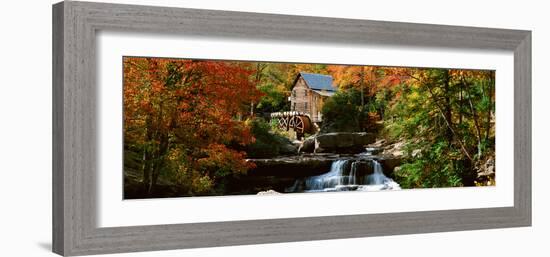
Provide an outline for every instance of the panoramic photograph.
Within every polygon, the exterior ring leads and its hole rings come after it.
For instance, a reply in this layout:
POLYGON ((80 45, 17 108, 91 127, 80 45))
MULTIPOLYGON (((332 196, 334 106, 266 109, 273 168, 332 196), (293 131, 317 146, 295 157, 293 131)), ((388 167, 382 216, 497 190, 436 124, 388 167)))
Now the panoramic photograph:
POLYGON ((413 67, 358 66, 354 65, 187 59, 123 56, 123 153, 124 199, 241 195, 276 195, 280 194, 361 191, 366 192, 434 188, 495 186, 495 70, 479 70, 413 67))

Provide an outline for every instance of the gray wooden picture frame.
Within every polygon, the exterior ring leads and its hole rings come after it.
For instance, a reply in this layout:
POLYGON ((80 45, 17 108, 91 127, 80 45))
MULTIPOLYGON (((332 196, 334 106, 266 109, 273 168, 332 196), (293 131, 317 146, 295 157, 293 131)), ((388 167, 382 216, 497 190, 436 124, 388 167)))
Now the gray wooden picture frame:
POLYGON ((531 226, 531 32, 527 31, 404 23, 220 11, 66 1, 53 5, 53 251, 62 255, 79 255, 252 244, 436 232, 531 226), (181 34, 185 35, 249 39, 343 43, 361 45, 375 44, 424 47, 514 51, 514 206, 510 207, 376 214, 220 222, 101 228, 96 226, 96 137, 96 34, 99 30, 181 34))

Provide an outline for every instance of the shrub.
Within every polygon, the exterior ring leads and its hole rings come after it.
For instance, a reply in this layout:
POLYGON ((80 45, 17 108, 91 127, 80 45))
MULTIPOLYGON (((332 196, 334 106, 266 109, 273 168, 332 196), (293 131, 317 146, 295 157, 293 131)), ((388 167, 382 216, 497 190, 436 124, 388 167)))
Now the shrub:
POLYGON ((281 155, 285 153, 285 147, 291 144, 289 139, 275 132, 272 128, 271 124, 267 123, 264 119, 260 118, 256 118, 245 121, 251 126, 251 131, 255 139, 254 143, 248 145, 246 149, 247 157, 252 158, 267 158, 276 156, 281 155))
POLYGON ((358 132, 363 131, 368 117, 367 108, 363 108, 361 105, 361 96, 359 91, 353 88, 344 91, 340 91, 326 101, 322 109, 323 119, 323 123, 321 128, 321 132, 358 132))

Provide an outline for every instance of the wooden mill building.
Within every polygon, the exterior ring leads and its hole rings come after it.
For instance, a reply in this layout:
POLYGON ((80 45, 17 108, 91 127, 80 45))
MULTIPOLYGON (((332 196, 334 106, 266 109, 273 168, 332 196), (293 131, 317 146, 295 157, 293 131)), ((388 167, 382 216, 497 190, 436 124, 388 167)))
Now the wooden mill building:
POLYGON ((321 110, 326 99, 334 95, 337 89, 333 84, 333 80, 332 76, 328 75, 310 73, 300 72, 294 81, 289 99, 291 103, 291 111, 293 111, 308 114, 312 122, 321 122, 322 120, 321 110))
POLYGON ((295 132, 296 139, 301 139, 307 133, 313 133, 318 129, 318 125, 322 120, 322 116, 321 112, 323 105, 327 98, 333 96, 337 90, 333 83, 333 78, 329 75, 300 72, 294 80, 290 97, 291 107, 290 111, 271 113, 271 118, 276 120, 280 129, 295 132))

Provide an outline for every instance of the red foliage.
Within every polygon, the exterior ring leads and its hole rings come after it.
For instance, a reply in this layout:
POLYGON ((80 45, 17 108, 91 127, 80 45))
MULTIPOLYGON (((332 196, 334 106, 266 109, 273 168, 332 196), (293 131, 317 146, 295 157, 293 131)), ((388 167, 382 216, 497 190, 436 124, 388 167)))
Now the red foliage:
MULTIPOLYGON (((124 57, 124 115, 125 141, 142 147, 153 154, 153 159, 163 159, 173 147, 180 148, 189 162, 189 166, 201 170, 201 166, 219 170, 232 170, 236 172, 244 172, 250 167, 244 161, 245 153, 229 148, 229 145, 245 145, 254 141, 250 128, 235 118, 241 114, 247 112, 251 102, 257 102, 261 95, 250 76, 255 72, 251 64, 239 62, 213 61, 204 61, 158 58, 124 57)), ((210 176, 216 176, 216 170, 207 170, 210 176)))

